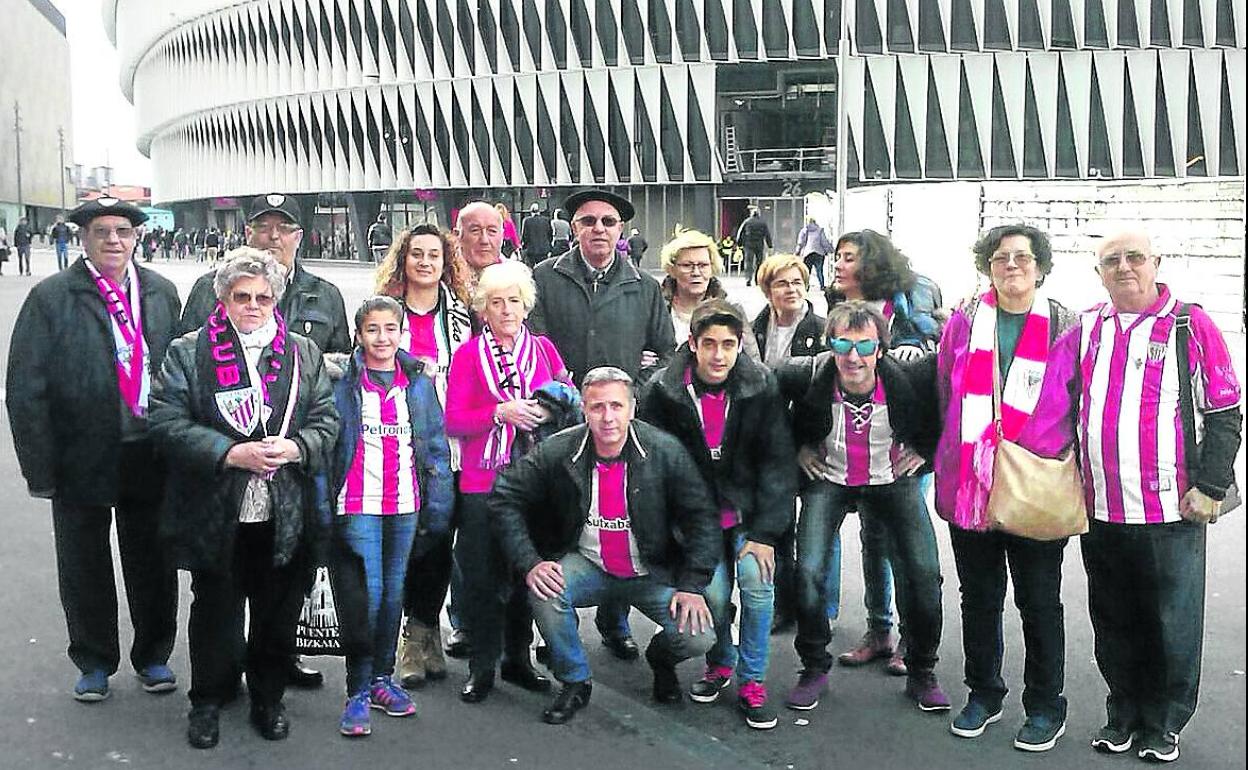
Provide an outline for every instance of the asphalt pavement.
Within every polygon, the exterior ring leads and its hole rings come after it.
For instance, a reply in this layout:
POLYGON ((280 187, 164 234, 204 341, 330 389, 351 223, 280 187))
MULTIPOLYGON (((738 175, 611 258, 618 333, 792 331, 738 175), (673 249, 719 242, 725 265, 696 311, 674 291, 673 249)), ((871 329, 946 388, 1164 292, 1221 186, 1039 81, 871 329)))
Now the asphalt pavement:
MULTIPOLYGON (((416 690, 417 717, 393 720, 374 711, 372 737, 347 741, 336 732, 343 702, 344 670, 340 658, 307 659, 326 673, 327 685, 319 691, 290 691, 286 700, 294 730, 285 743, 264 742, 248 725, 246 704, 234 705, 223 713, 221 745, 212 751, 194 751, 185 744, 186 686, 190 678, 184 633, 190 598, 186 575, 182 576, 179 637, 171 664, 181 680, 178 692, 157 697, 143 692, 126 664, 112 680, 113 697, 101 704, 80 704, 70 697, 76 673, 65 654, 66 631, 58 597, 48 502, 29 498, 14 457, 6 411, 0 433, 0 493, 4 521, 0 535, 0 661, 0 768, 336 768, 340 767, 665 769, 670 768, 1025 768, 1124 768, 1140 764, 1133 756, 1105 757, 1089 749, 1089 735, 1103 723, 1105 688, 1093 661, 1085 578, 1077 542, 1066 546, 1063 593, 1066 609, 1068 723, 1065 737, 1048 753, 1032 756, 1012 749, 1013 733, 1021 726, 1022 640, 1017 612, 1007 603, 1005 633, 1007 697, 1004 719, 976 741, 956 738, 948 732, 949 715, 922 714, 902 696, 904 679, 888 677, 879 664, 860 669, 833 668, 830 690, 814 712, 780 711, 780 725, 772 731, 751 731, 737 713, 732 689, 711 705, 660 706, 649 700, 650 674, 644 661, 623 663, 607 655, 587 614, 581 626, 595 676, 592 703, 567 726, 547 726, 538 718, 549 699, 501 683, 483 705, 465 705, 456 696, 467 666, 450 660, 451 677, 416 690)), ((1245 515, 1241 510, 1210 528, 1204 662, 1200 708, 1182 737, 1180 766, 1191 768, 1245 767, 1245 515)), ((946 527, 936 522, 944 583, 944 631, 937 674, 958 710, 964 700, 957 583, 946 527)), ((831 644, 836 653, 857 641, 865 626, 856 516, 843 526, 845 548, 841 616, 831 644)), ((12 325, 29 288, 56 268, 51 250, 35 250, 33 277, 13 276, 13 261, 0 279, 0 361, 7 362, 12 325)), ((774 637, 768 685, 777 705, 797 677, 791 633, 774 637)), ((341 286, 350 310, 372 291, 368 267, 320 264, 310 269, 341 286)), ((206 264, 152 262, 184 295, 206 264)), ((727 279, 731 295, 752 311, 762 306, 762 298, 739 278, 727 279)), ((634 612, 632 625, 639 640, 648 639, 654 625, 634 612)), ((701 662, 689 660, 678 669, 686 686, 700 674, 701 662)), ((123 651, 130 642, 125 600, 120 601, 123 651)))

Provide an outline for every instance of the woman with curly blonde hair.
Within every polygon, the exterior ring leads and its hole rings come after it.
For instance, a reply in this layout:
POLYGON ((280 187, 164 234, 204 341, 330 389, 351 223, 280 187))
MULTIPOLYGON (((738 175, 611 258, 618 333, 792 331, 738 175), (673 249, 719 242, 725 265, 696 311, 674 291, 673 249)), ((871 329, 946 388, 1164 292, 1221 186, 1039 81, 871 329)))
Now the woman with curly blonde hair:
MULTIPOLYGON (((467 305, 470 270, 453 243, 451 234, 433 225, 421 224, 400 233, 377 270, 376 293, 397 298, 403 306, 399 347, 423 363, 423 372, 432 379, 441 407, 445 410, 450 361, 456 349, 472 336, 472 321, 467 305)), ((452 575, 452 537, 448 534, 429 538, 417 536, 405 584, 404 610, 408 618, 399 644, 399 679, 405 687, 446 676, 438 619, 452 575)), ((451 470, 460 471, 460 449, 458 440, 450 439, 451 470)))
MULTIPOLYGON (((723 272, 723 263, 714 240, 708 235, 700 231, 677 226, 671 239, 662 248, 660 257, 661 265, 667 274, 661 283, 662 293, 671 314, 677 349, 688 342, 692 314, 695 308, 704 301, 712 299, 727 299, 727 293, 716 276, 723 272)), ((744 336, 743 344, 747 355, 757 360, 761 360, 752 334, 744 336)))

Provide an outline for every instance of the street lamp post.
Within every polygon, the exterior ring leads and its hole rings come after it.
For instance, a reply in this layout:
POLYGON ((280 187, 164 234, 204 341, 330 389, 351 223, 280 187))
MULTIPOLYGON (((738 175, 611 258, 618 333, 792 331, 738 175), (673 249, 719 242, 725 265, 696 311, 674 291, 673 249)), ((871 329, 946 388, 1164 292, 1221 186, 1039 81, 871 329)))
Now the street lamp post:
POLYGON ((14 123, 16 158, 16 173, 18 212, 19 219, 24 216, 24 206, 22 174, 21 135, 22 131, 21 122, 20 107, 19 103, 15 100, 13 109, 14 111, 14 123))
POLYGON ((837 63, 837 117, 836 140, 836 182, 837 204, 837 229, 834 237, 839 238, 845 231, 845 212, 847 181, 847 139, 848 133, 845 86, 846 80, 846 67, 849 54, 849 45, 847 11, 848 2, 840 0, 840 24, 837 63))
POLYGON ((64 131, 63 126, 58 128, 59 156, 60 163, 58 176, 60 191, 60 206, 61 214, 64 215, 66 210, 65 191, 65 175, 64 171, 65 167, 64 160, 65 145, 64 138, 64 131))

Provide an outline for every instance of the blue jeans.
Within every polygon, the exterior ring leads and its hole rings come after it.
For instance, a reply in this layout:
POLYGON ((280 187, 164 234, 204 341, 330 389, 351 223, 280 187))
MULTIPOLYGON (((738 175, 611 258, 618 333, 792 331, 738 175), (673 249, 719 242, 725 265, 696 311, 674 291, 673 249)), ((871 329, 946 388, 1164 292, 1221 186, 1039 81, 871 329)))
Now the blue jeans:
POLYGON ((559 681, 566 683, 584 682, 591 678, 591 672, 578 631, 577 608, 595 606, 614 599, 619 604, 635 607, 662 628, 650 643, 658 660, 672 665, 710 650, 715 641, 714 630, 693 636, 688 628, 682 634, 668 611, 675 589, 651 575, 626 579, 614 577, 599 568, 579 553, 573 551, 560 559, 565 585, 563 593, 545 601, 529 593, 534 617, 551 653, 551 670, 559 681))
POLYGON ((768 663, 768 643, 774 607, 774 585, 764 581, 758 562, 752 555, 738 560, 737 555, 746 542, 744 535, 735 529, 724 531, 724 554, 706 591, 706 598, 714 620, 716 643, 706 655, 708 665, 723 666, 735 669, 739 682, 764 682, 768 663), (731 599, 734 578, 739 590, 742 607, 739 629, 739 645, 733 645, 731 629, 734 615, 731 599))
POLYGON ((392 675, 394 669, 396 644, 402 617, 405 575, 417 526, 417 516, 412 514, 379 516, 367 515, 350 515, 339 517, 339 536, 348 549, 362 560, 367 598, 367 621, 372 641, 370 652, 362 654, 346 654, 347 694, 355 694, 365 689, 375 677, 392 675))
POLYGON ((824 592, 832 541, 848 509, 856 507, 864 517, 878 519, 887 534, 887 545, 898 581, 898 596, 901 617, 908 630, 906 664, 914 674, 934 669, 942 626, 941 579, 936 541, 918 481, 910 477, 885 485, 850 487, 824 482, 809 483, 801 492, 802 511, 797 530, 797 572, 798 626, 795 647, 805 669, 828 671, 832 658, 826 649, 831 637, 824 592))
POLYGON ((57 241, 55 245, 56 256, 57 260, 58 270, 64 270, 68 265, 68 244, 65 242, 61 242, 57 241))

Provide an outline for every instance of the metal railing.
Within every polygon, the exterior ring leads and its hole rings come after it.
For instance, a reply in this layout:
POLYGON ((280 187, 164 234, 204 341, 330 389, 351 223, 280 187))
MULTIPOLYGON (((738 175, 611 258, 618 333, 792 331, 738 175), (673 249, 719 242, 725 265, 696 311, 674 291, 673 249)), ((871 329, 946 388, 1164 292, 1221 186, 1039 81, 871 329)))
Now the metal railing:
POLYGON ((826 174, 835 172, 835 147, 829 146, 812 147, 749 149, 737 149, 738 170, 734 175, 742 177, 767 177, 797 173, 826 174))

